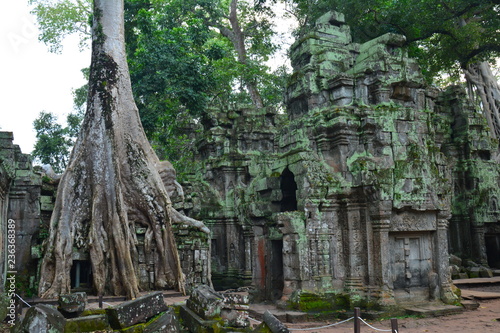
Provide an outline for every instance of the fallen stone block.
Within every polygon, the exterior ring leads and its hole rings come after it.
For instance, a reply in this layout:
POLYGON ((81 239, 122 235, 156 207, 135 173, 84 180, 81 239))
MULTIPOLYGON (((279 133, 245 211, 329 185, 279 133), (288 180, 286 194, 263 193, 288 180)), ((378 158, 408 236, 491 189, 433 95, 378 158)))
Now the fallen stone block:
POLYGON ((106 315, 102 314, 100 315, 93 315, 74 318, 67 319, 64 330, 65 333, 80 332, 84 332, 105 331, 111 329, 106 315))
POLYGON ((176 333, 180 332, 180 327, 178 319, 175 315, 174 310, 170 309, 156 318, 155 318, 148 323, 145 327, 143 333, 176 333))
POLYGON ((450 254, 449 261, 450 265, 462 266, 462 259, 459 257, 452 254, 450 254))
POLYGON ((289 332, 288 328, 272 314, 268 311, 266 311, 263 316, 263 322, 269 329, 272 333, 285 333, 289 332))
POLYGON ((15 328, 13 332, 20 333, 45 332, 64 332, 65 324, 66 320, 63 315, 59 312, 55 306, 43 304, 37 305, 29 308, 22 323, 15 328))
POLYGON ((476 310, 478 309, 480 304, 477 301, 473 300, 462 300, 461 304, 465 310, 476 310))
POLYGON ((205 320, 210 320, 220 316, 221 307, 224 299, 222 295, 206 285, 201 285, 194 289, 186 303, 187 307, 194 312, 199 316, 205 320))
POLYGON ((249 299, 248 294, 238 293, 223 293, 222 295, 224 299, 223 302, 220 315, 225 327, 235 327, 244 328, 250 326, 249 315, 249 299))
POLYGON ((87 296, 85 292, 77 292, 72 294, 60 295, 58 299, 58 310, 67 318, 72 318, 76 317, 82 313, 85 309, 87 305, 87 296))
POLYGON ((486 267, 481 266, 480 268, 479 275, 480 277, 485 278, 491 278, 493 277, 493 273, 492 270, 486 267))
POLYGON ((186 305, 181 305, 180 310, 180 316, 182 319, 184 324, 187 328, 189 332, 200 333, 213 333, 215 330, 220 331, 220 323, 216 320, 206 320, 197 315, 194 311, 190 310, 186 305))
POLYGON ((140 297, 134 300, 127 301, 111 308, 106 309, 110 324, 113 329, 121 329, 132 326, 136 324, 145 322, 162 312, 165 312, 168 308, 164 301, 163 294, 160 290, 157 292, 151 293, 140 297))
POLYGON ((480 277, 480 267, 472 267, 468 270, 468 274, 469 278, 476 278, 480 277))

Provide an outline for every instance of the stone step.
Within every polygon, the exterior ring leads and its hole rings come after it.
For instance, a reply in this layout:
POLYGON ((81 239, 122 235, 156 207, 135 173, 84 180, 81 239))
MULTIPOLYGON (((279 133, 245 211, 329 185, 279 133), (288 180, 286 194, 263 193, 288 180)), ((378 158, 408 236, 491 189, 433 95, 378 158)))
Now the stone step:
POLYGON ((417 315, 423 317, 435 317, 456 314, 463 312, 464 310, 462 307, 450 305, 430 303, 426 304, 414 305, 405 307, 405 311, 410 315, 417 315))
POLYGON ((495 277, 487 278, 477 278, 459 279, 455 279, 454 278, 453 283, 460 288, 460 286, 469 285, 471 286, 486 285, 500 284, 500 276, 493 276, 495 277))
POLYGON ((270 304, 251 304, 248 311, 251 318, 259 321, 263 321, 263 314, 268 311, 279 320, 282 322, 293 323, 297 323, 309 321, 308 313, 298 311, 282 310, 275 307, 277 306, 270 304))
POLYGON ((461 291, 461 296, 465 299, 476 299, 480 300, 493 299, 499 299, 500 297, 500 293, 498 292, 480 291, 463 289, 461 291))
POLYGON ((480 304, 477 301, 473 300, 462 300, 461 304, 464 308, 466 310, 474 310, 478 309, 480 304))

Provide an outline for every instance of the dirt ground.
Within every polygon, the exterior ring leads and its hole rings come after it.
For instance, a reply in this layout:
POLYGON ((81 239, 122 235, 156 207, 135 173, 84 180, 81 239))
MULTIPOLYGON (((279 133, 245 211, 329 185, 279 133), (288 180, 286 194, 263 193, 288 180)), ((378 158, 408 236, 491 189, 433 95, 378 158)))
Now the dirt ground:
MULTIPOLYGON (((480 300, 480 307, 476 310, 465 311, 459 314, 432 318, 416 318, 412 317, 404 318, 398 318, 399 333, 420 333, 424 332, 433 333, 500 333, 500 299, 480 300)), ((297 329, 310 328, 306 331, 300 330, 296 332, 327 333, 350 333, 354 332, 354 324, 352 320, 351 321, 338 325, 326 328, 318 329, 310 329, 330 324, 332 323, 287 324, 289 329, 297 329)), ((385 320, 381 321, 367 321, 367 323, 380 330, 386 330, 390 332, 391 325, 390 320, 385 320)), ((474 290, 496 292, 500 292, 500 286, 491 286, 493 287, 469 288, 474 290)), ((372 329, 363 323, 361 323, 360 333, 378 333, 379 331, 372 329)))
MULTIPOLYGON (((480 306, 477 310, 467 311, 459 314, 433 318, 398 318, 399 333, 420 333, 424 332, 435 333, 459 333, 463 332, 474 333, 500 333, 500 299, 495 300, 481 301, 480 306)), ((339 333, 353 333, 353 320, 333 327, 303 331, 301 330, 296 332, 339 333)), ((390 332, 391 324, 388 319, 383 321, 367 321, 369 324, 378 329, 387 330, 390 332)), ((291 324, 287 325, 289 329, 313 328, 329 324, 324 323, 291 324)), ((365 333, 374 333, 379 331, 370 328, 362 322, 360 332, 365 333)))

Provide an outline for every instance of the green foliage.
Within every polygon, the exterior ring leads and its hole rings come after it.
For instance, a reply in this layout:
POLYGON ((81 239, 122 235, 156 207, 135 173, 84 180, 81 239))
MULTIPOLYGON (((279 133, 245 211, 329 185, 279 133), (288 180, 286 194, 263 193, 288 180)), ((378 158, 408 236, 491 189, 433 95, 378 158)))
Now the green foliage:
POLYGON ((68 161, 70 150, 73 144, 74 138, 78 132, 82 116, 75 114, 69 114, 67 120, 68 126, 64 127, 57 122, 57 117, 51 113, 42 111, 37 119, 34 120, 33 125, 36 132, 36 142, 32 154, 41 164, 50 164, 56 173, 60 173, 64 171, 68 161))
MULTIPOLYGON (((188 166, 192 156, 185 155, 193 139, 187 137, 183 129, 186 117, 195 122, 211 107, 226 109, 230 105, 251 104, 252 100, 245 88, 249 81, 256 86, 262 98, 264 106, 281 107, 287 73, 284 67, 273 72, 264 63, 279 49, 273 41, 273 12, 270 7, 253 6, 251 2, 235 0, 238 6, 238 22, 242 30, 246 51, 246 61, 241 61, 234 45, 234 32, 228 19, 231 0, 125 0, 125 27, 126 49, 134 95, 145 132, 160 157, 171 160, 176 168, 188 166)), ((55 52, 60 51, 62 38, 71 33, 80 33, 84 45, 89 35, 91 0, 55 0, 49 1, 31 0, 41 31, 40 39, 55 52)), ((85 108, 88 89, 86 85, 73 91, 76 110, 81 114, 85 108)), ((68 119, 68 135, 75 136, 75 119, 68 119)), ((48 146, 40 156, 48 156, 48 146)), ((60 152, 54 151, 53 155, 59 156, 60 152)), ((88 68, 83 72, 88 76, 88 68)))
POLYGON ((32 13, 36 16, 38 24, 41 29, 39 40, 45 43, 49 48, 51 52, 58 53, 62 50, 62 41, 67 36, 76 33, 80 36, 80 47, 85 48, 90 37, 90 19, 92 11, 92 0, 61 0, 57 1, 51 0, 29 0, 29 3, 34 6, 32 13))

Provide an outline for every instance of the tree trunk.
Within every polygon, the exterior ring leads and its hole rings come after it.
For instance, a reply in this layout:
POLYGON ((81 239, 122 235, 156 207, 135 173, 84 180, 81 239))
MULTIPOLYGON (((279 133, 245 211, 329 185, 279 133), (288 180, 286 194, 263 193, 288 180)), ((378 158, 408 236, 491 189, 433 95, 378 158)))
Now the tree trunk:
MULTIPOLYGON (((232 30, 232 34, 228 36, 232 41, 237 53, 238 58, 238 62, 242 64, 247 65, 247 54, 244 42, 244 36, 238 21, 237 12, 237 6, 238 0, 232 0, 230 6, 230 12, 229 19, 231 26, 232 30)), ((243 74, 245 86, 246 86, 251 99, 253 104, 258 108, 263 108, 263 103, 262 99, 258 90, 254 79, 250 78, 243 74)))
POLYGON ((500 86, 494 76, 488 63, 486 62, 481 62, 468 65, 464 71, 469 87, 469 96, 472 101, 475 92, 479 97, 481 102, 482 108, 488 123, 492 137, 496 139, 500 139, 500 86))
POLYGON ((159 161, 146 138, 133 98, 125 52, 123 17, 123 0, 94 0, 92 55, 87 112, 67 168, 60 182, 53 214, 51 220, 46 252, 42 262, 39 295, 43 297, 51 297, 70 292, 70 271, 72 264, 73 247, 90 255, 93 278, 93 286, 99 295, 107 294, 124 295, 131 299, 137 297, 139 289, 136 227, 146 228, 145 247, 146 262, 154 264, 155 289, 174 288, 184 292, 184 279, 171 226, 173 218, 185 218, 173 209, 161 177, 156 169, 159 161))

